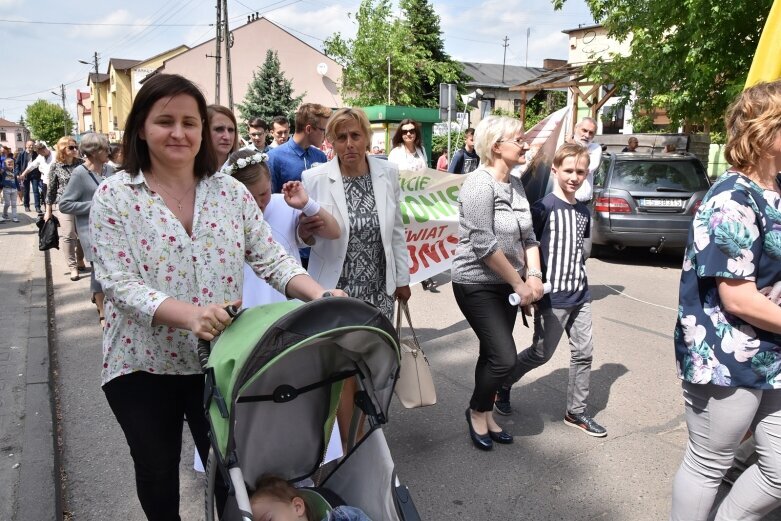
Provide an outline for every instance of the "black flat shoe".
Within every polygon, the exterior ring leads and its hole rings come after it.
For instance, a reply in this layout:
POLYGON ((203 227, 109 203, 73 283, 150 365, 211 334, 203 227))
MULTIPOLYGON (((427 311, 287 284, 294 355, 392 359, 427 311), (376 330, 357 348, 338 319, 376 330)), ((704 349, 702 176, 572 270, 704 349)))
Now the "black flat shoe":
POLYGON ((489 434, 483 435, 479 435, 474 431, 471 419, 471 413, 469 408, 467 408, 465 414, 469 429, 470 436, 473 443, 477 448, 486 451, 492 450, 493 444, 492 438, 489 434))
POLYGON ((510 434, 503 430, 498 432, 494 432, 489 430, 488 434, 493 441, 497 443, 504 444, 512 444, 514 441, 514 437, 510 434))

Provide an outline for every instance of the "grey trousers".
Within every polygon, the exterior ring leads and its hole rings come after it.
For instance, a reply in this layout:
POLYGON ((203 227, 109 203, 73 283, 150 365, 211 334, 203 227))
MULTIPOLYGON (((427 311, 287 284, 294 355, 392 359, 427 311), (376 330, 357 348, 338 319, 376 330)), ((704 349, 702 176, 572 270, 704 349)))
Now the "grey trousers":
POLYGON ((507 385, 512 385, 528 372, 548 362, 553 355, 564 332, 568 336, 571 353, 567 394, 567 411, 574 414, 581 414, 585 412, 589 390, 593 348, 591 302, 586 302, 578 306, 560 309, 549 308, 536 310, 534 318, 534 329, 532 345, 518 354, 516 367, 507 385))
POLYGON ((720 387, 708 384, 702 385, 683 382, 686 421, 689 433, 689 440, 683 460, 674 478, 670 521, 695 521, 707 519, 723 476, 731 466, 737 449, 745 433, 750 429, 754 432, 758 462, 747 469, 736 482, 719 507, 715 517, 716 521, 742 521, 759 520, 781 504, 781 390, 764 390, 720 387))
POLYGON ((72 270, 77 268, 77 266, 84 263, 83 253, 77 233, 75 216, 71 214, 65 214, 57 210, 53 214, 58 218, 60 225, 59 233, 60 239, 60 248, 69 268, 72 270))

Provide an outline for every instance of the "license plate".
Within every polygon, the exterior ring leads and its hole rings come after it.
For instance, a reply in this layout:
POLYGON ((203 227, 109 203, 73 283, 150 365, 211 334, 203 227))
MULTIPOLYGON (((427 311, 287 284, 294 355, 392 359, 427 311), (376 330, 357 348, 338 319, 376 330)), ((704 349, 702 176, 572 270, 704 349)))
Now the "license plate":
POLYGON ((668 198, 644 198, 641 203, 643 206, 654 207, 677 208, 682 208, 682 203, 680 199, 668 198))

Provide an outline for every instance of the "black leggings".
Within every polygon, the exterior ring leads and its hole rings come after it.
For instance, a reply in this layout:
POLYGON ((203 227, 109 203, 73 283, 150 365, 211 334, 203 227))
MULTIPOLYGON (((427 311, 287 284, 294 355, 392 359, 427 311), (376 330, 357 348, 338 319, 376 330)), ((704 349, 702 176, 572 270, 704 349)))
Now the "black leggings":
POLYGON ((509 284, 466 284, 452 283, 453 290, 458 306, 479 339, 479 355, 475 370, 475 387, 470 403, 470 409, 479 412, 492 411, 495 395, 498 389, 507 379, 514 369, 517 362, 517 352, 512 333, 519 308, 509 304, 508 297, 513 291, 509 284))
POLYGON ((179 467, 184 419, 186 418, 202 462, 206 463, 209 450, 208 425, 203 409, 204 375, 156 375, 145 372, 135 372, 112 379, 103 388, 107 400, 126 437, 134 463, 137 492, 143 510, 150 521, 179 521, 179 467))

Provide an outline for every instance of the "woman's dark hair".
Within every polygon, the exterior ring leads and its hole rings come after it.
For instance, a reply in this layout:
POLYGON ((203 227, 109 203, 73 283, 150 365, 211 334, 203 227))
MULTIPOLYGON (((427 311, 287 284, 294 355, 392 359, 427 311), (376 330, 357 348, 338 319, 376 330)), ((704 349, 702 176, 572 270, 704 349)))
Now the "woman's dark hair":
POLYGON ((188 95, 195 99, 198 109, 202 125, 201 146, 195 158, 194 173, 199 178, 211 176, 216 172, 217 161, 211 138, 211 134, 207 120, 207 105, 203 95, 196 85, 189 80, 179 75, 169 74, 158 74, 146 81, 138 92, 127 119, 122 143, 123 149, 123 169, 130 173, 136 173, 142 170, 148 170, 151 166, 149 149, 146 141, 140 138, 140 133, 152 107, 159 99, 181 95, 188 95))
POLYGON ((402 127, 406 125, 413 124, 415 127, 415 138, 414 145, 417 147, 421 147, 421 125, 417 121, 407 118, 401 121, 392 139, 392 147, 395 148, 402 144, 403 140, 402 138, 403 134, 402 127))

